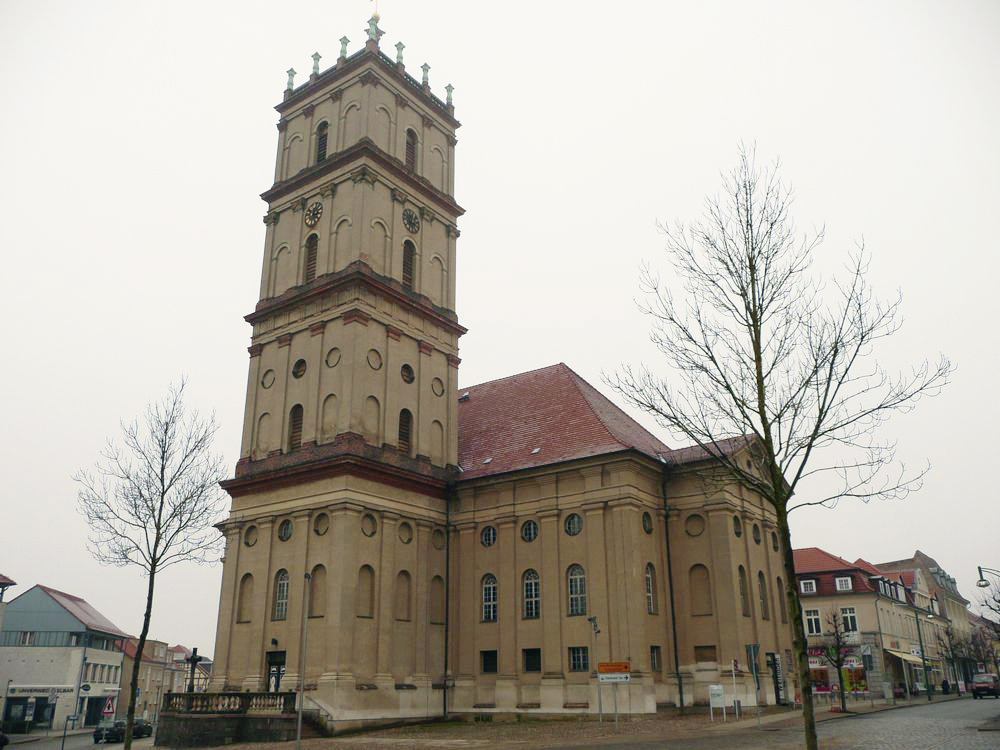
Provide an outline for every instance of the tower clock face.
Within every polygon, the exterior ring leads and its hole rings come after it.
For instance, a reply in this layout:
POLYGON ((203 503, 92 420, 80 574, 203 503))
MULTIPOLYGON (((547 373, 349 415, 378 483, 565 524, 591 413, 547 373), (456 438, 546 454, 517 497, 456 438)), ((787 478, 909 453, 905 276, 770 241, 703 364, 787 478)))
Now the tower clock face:
POLYGON ((419 218, 415 212, 410 209, 405 209, 402 215, 402 219, 405 227, 412 233, 414 233, 418 231, 420 224, 419 218))
POLYGON ((305 224, 310 227, 315 226, 321 217, 323 212, 323 208, 322 204, 318 202, 314 202, 305 209, 304 216, 305 224))

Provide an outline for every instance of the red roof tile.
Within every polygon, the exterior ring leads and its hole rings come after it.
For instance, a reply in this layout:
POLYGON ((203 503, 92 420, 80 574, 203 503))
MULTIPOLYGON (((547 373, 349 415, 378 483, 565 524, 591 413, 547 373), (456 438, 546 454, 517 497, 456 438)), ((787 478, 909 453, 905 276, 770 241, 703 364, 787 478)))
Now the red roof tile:
POLYGON ((888 574, 881 570, 877 567, 861 558, 859 558, 854 562, 854 566, 871 574, 877 576, 888 577, 888 574))
POLYGON ((107 634, 127 637, 127 635, 119 629, 83 599, 42 585, 37 586, 89 629, 107 634))
POLYGON ((459 401, 459 462, 465 479, 491 475, 631 449, 656 457, 669 451, 666 446, 564 364, 559 364, 462 389, 459 401))
POLYGON ((855 569, 857 566, 840 557, 833 555, 815 547, 794 549, 793 555, 796 572, 800 574, 805 573, 840 571, 855 569))

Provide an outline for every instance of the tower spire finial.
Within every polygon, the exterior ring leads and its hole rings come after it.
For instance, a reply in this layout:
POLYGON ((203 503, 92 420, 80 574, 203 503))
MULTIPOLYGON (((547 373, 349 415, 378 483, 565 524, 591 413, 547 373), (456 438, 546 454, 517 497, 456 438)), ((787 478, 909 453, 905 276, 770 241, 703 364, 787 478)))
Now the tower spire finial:
POLYGON ((369 20, 368 25, 367 33, 369 44, 374 44, 377 48, 381 37, 384 33, 378 26, 378 21, 381 19, 376 11, 369 20))

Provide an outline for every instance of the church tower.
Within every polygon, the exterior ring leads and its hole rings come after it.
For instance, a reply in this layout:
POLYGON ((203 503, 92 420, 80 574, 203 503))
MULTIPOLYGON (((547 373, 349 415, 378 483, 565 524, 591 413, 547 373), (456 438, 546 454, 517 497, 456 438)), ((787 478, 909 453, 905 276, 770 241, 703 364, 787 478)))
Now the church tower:
POLYGON ((457 397, 458 339, 464 332, 455 313, 456 222, 463 211, 453 198, 456 119, 449 84, 444 102, 432 93, 426 63, 420 81, 406 72, 401 42, 393 59, 381 51, 377 15, 369 21, 365 48, 349 56, 345 36, 336 65, 321 72, 317 53, 309 80, 296 88, 293 69, 280 105, 274 184, 261 196, 268 204, 259 301, 246 320, 253 326, 241 453, 234 478, 223 485, 232 497, 231 516, 221 525, 227 541, 212 690, 289 690, 297 685, 301 622, 308 628, 305 679, 308 693, 335 718, 348 719, 393 710, 406 717, 440 713, 439 687, 444 675, 445 490, 457 472, 457 397))

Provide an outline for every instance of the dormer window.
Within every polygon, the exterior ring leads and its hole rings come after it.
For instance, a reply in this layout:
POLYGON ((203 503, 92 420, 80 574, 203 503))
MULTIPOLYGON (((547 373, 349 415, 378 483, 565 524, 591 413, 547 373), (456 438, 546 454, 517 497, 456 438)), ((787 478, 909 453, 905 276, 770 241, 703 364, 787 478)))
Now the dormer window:
POLYGON ((816 581, 812 579, 805 579, 800 581, 800 589, 801 593, 806 594, 816 594, 816 581))
POLYGON ((853 589, 851 576, 838 576, 835 580, 836 591, 841 592, 849 592, 853 589))

